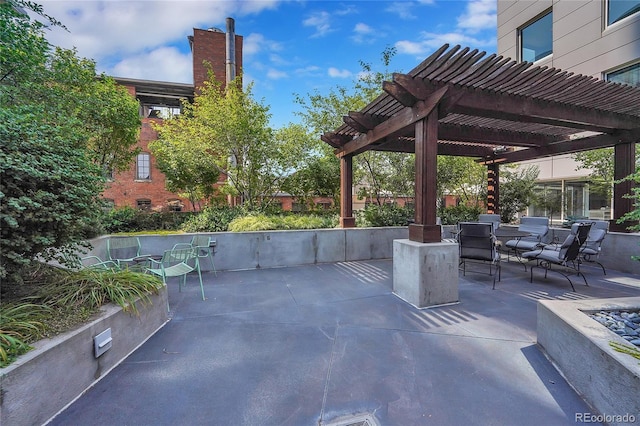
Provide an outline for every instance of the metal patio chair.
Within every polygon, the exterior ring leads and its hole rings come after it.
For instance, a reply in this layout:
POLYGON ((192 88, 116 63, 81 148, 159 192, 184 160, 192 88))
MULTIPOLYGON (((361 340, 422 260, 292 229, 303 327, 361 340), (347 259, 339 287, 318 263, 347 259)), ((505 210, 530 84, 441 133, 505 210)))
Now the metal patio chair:
POLYGON ((107 241, 107 252, 108 260, 116 263, 121 268, 134 265, 136 262, 136 258, 139 258, 141 254, 141 244, 138 237, 110 237, 107 241))
POLYGON ((201 272, 199 263, 199 259, 193 247, 186 248, 175 248, 164 252, 161 260, 149 259, 150 265, 152 265, 145 270, 162 278, 164 284, 166 285, 166 279, 170 277, 180 277, 179 290, 181 292, 186 283, 186 275, 195 270, 198 274, 202 297, 202 300, 205 300, 205 296, 201 272))
POLYGON ((495 231, 500 227, 501 223, 501 216, 498 214, 480 214, 478 218, 478 222, 487 223, 491 223, 495 226, 493 228, 493 232, 495 235, 495 231))
POLYGON ((535 263, 530 269, 530 282, 533 282, 533 270, 536 268, 544 268, 546 280, 548 271, 554 271, 564 276, 569 282, 573 291, 575 292, 575 288, 569 276, 574 274, 582 277, 587 287, 588 285, 586 278, 580 270, 581 259, 579 254, 581 247, 585 244, 591 227, 591 223, 577 223, 572 226, 572 231, 558 248, 554 247, 542 247, 537 250, 528 251, 521 254, 522 257, 535 263), (554 265, 561 269, 553 269, 554 265))
POLYGON ((609 230, 609 222, 602 220, 595 220, 591 221, 580 221, 592 224, 589 234, 585 243, 580 250, 580 255, 581 259, 588 263, 597 263, 603 271, 603 274, 606 275, 605 267, 598 260, 599 256, 602 250, 602 244, 609 230))
POLYGON ((518 258, 520 258, 521 253, 534 250, 548 242, 549 228, 549 219, 546 217, 522 217, 520 220, 520 224, 518 227, 518 231, 527 232, 529 236, 517 239, 508 240, 504 245, 507 250, 508 259, 512 252, 518 258))
POLYGON ((179 243, 175 244, 173 248, 183 248, 190 247, 194 248, 196 254, 199 259, 209 259, 215 276, 217 276, 217 272, 215 266, 213 258, 217 244, 216 240, 206 235, 202 235, 198 234, 193 236, 190 243, 179 243))
POLYGON ((496 273, 500 282, 501 269, 500 260, 500 255, 497 249, 495 236, 493 234, 493 224, 489 223, 467 222, 460 222, 458 237, 460 263, 463 269, 463 275, 466 275, 466 261, 473 261, 489 264, 489 275, 493 275, 493 289, 495 289, 496 277, 496 273), (492 266, 495 266, 496 271, 492 274, 492 266))

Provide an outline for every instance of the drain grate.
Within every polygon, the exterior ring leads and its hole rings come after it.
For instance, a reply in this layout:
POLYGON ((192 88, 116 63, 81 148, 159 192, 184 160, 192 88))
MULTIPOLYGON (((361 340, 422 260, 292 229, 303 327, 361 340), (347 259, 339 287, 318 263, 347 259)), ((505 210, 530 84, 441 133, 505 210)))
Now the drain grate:
POLYGON ((352 415, 342 416, 331 421, 327 423, 322 423, 323 426, 379 426, 378 423, 372 415, 368 413, 358 414, 352 415))

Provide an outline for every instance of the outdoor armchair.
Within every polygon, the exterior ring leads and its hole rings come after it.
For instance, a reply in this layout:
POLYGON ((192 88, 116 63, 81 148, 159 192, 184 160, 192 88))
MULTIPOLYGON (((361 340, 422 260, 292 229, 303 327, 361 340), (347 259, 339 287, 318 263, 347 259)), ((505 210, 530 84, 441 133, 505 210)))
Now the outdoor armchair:
POLYGON ((478 222, 487 223, 492 223, 494 227, 493 228, 493 233, 495 233, 495 230, 499 228, 501 223, 501 216, 498 214, 480 214, 478 218, 478 222))
POLYGON ((205 295, 203 287, 202 277, 199 263, 199 259, 193 247, 187 248, 175 248, 164 252, 161 260, 149 259, 150 265, 147 269, 148 272, 156 275, 162 278, 164 284, 166 285, 166 279, 170 277, 180 277, 179 290, 181 292, 186 283, 186 275, 195 270, 198 274, 202 297, 202 300, 205 300, 205 295))
POLYGON ((493 223, 461 222, 459 226, 458 238, 460 263, 463 269, 463 275, 466 275, 466 265, 467 261, 473 261, 489 264, 489 274, 493 276, 493 289, 495 289, 496 273, 499 281, 501 272, 500 255, 497 249, 495 236, 493 234, 493 223), (497 270, 492 274, 492 266, 497 270))
POLYGON ((580 250, 586 241, 591 227, 591 223, 577 223, 572 226, 571 232, 557 250, 554 246, 545 247, 541 247, 535 250, 522 253, 521 257, 536 263, 530 269, 530 282, 533 282, 533 269, 538 267, 545 270, 545 278, 546 280, 548 271, 552 270, 559 273, 565 277, 569 282, 573 291, 576 290, 569 276, 575 274, 582 277, 586 285, 588 286, 586 278, 580 270, 580 250), (551 269, 555 265, 557 269, 551 269))
POLYGON ((591 221, 583 221, 592 224, 589 234, 585 243, 580 250, 580 257, 586 262, 598 264, 603 271, 603 274, 606 275, 606 271, 603 265, 598 260, 600 254, 602 250, 602 244, 609 230, 609 222, 602 220, 595 220, 591 221))
POLYGON ((179 248, 191 247, 195 249, 196 256, 200 259, 209 259, 214 273, 217 277, 217 273, 214 262, 213 257, 215 253, 216 244, 216 240, 206 235, 202 235, 198 234, 193 236, 190 243, 179 243, 174 245, 174 249, 179 248))
POLYGON ((545 217, 521 217, 518 231, 526 232, 530 235, 517 239, 508 240, 505 245, 508 251, 507 253, 513 252, 517 256, 523 252, 533 250, 545 244, 548 240, 549 228, 549 219, 545 217))
POLYGON ((82 267, 87 268, 103 269, 112 270, 119 269, 117 263, 110 260, 103 260, 97 256, 92 255, 81 258, 82 267))
POLYGON ((138 237, 110 237, 107 241, 107 252, 108 260, 116 263, 121 268, 132 265, 136 263, 136 258, 140 258, 141 248, 141 244, 138 237))

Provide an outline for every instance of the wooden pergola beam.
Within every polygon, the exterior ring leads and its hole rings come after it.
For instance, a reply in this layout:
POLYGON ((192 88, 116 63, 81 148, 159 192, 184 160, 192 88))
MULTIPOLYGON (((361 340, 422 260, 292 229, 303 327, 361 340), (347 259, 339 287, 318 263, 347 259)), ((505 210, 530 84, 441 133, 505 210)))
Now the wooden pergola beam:
POLYGON ((542 147, 526 149, 511 152, 500 155, 504 163, 510 163, 524 161, 565 153, 573 153, 587 151, 600 148, 611 147, 623 143, 634 143, 640 140, 640 128, 633 131, 622 131, 612 135, 608 134, 603 134, 548 145, 542 147))
POLYGON ((631 129, 637 127, 637 118, 615 113, 574 105, 570 106, 528 97, 518 97, 487 90, 472 90, 466 87, 454 87, 450 85, 440 84, 405 74, 394 74, 394 82, 406 92, 419 99, 443 87, 449 87, 448 96, 457 98, 455 104, 450 107, 450 112, 458 113, 467 115, 514 121, 536 123, 602 132, 611 132, 617 129, 631 129))
POLYGON ((436 91, 427 99, 419 102, 413 107, 404 109, 398 114, 385 121, 366 133, 344 144, 344 146, 338 150, 337 155, 340 157, 353 154, 354 155, 365 151, 371 149, 371 145, 396 133, 400 132, 428 115, 437 105, 440 100, 448 90, 445 86, 436 91))

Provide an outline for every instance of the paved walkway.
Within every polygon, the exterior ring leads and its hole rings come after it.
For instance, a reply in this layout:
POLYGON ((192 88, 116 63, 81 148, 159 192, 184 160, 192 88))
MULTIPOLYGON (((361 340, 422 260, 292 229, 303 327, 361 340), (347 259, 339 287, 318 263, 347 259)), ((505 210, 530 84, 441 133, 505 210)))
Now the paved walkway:
POLYGON ((536 346, 536 302, 541 299, 572 300, 586 298, 640 296, 640 280, 610 271, 606 277, 597 269, 588 269, 589 288, 577 281, 575 294, 565 279, 556 273, 544 281, 539 270, 533 285, 521 265, 506 264, 496 290, 491 290, 491 276, 467 271, 467 277, 460 276, 460 304, 420 311, 392 294, 392 261, 383 260, 302 266, 288 268, 204 274, 207 300, 203 302, 193 276, 184 292, 177 293, 177 284, 170 283, 171 321, 53 421, 52 425, 346 425, 574 425, 575 414, 589 412, 589 406, 573 391, 536 346))

